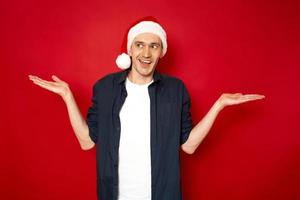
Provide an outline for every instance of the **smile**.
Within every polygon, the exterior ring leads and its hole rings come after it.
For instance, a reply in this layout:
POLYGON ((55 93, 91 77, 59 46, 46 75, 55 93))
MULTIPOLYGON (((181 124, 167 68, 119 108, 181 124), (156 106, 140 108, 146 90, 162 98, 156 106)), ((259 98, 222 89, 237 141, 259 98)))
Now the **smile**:
POLYGON ((151 64, 151 60, 145 60, 139 59, 139 63, 140 62, 143 64, 151 64))

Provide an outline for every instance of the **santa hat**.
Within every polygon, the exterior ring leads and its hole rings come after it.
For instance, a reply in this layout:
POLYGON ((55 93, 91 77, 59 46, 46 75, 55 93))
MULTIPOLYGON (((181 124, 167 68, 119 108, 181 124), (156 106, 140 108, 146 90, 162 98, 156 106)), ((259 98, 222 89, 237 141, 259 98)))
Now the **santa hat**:
POLYGON ((166 54, 167 50, 167 36, 165 31, 155 18, 151 17, 146 17, 141 20, 133 25, 129 30, 127 34, 127 37, 124 38, 122 47, 122 51, 123 53, 118 56, 116 60, 116 63, 118 67, 122 69, 126 69, 130 67, 131 65, 131 59, 129 55, 128 56, 134 38, 140 34, 145 33, 152 33, 156 35, 161 39, 162 45, 162 57, 166 54), (127 53, 123 52, 127 50, 127 53))

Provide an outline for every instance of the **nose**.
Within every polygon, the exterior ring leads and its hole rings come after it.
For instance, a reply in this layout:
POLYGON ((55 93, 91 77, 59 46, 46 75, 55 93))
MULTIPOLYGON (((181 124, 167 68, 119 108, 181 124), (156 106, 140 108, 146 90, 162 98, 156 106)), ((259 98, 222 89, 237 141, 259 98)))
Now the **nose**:
POLYGON ((151 51, 149 47, 150 46, 145 46, 144 50, 143 48, 143 54, 142 52, 143 57, 147 58, 151 57, 151 51))

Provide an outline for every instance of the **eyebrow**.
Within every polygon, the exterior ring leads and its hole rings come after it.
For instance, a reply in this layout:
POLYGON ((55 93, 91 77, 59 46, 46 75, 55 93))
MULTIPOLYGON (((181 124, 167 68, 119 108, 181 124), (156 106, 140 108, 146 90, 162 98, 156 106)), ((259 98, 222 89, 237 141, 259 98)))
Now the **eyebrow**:
MULTIPOLYGON (((147 45, 156 45, 161 46, 160 43, 154 42, 152 42, 147 45)), ((141 41, 135 41, 135 44, 139 43, 143 44, 147 44, 145 42, 141 41)))

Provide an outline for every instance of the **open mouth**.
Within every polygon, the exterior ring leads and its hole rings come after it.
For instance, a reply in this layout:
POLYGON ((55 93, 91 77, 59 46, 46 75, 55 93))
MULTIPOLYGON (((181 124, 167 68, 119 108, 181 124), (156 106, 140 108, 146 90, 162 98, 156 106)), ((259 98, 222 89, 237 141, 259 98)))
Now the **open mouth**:
POLYGON ((148 60, 138 59, 140 63, 144 66, 148 66, 149 65, 152 63, 151 60, 148 60))

